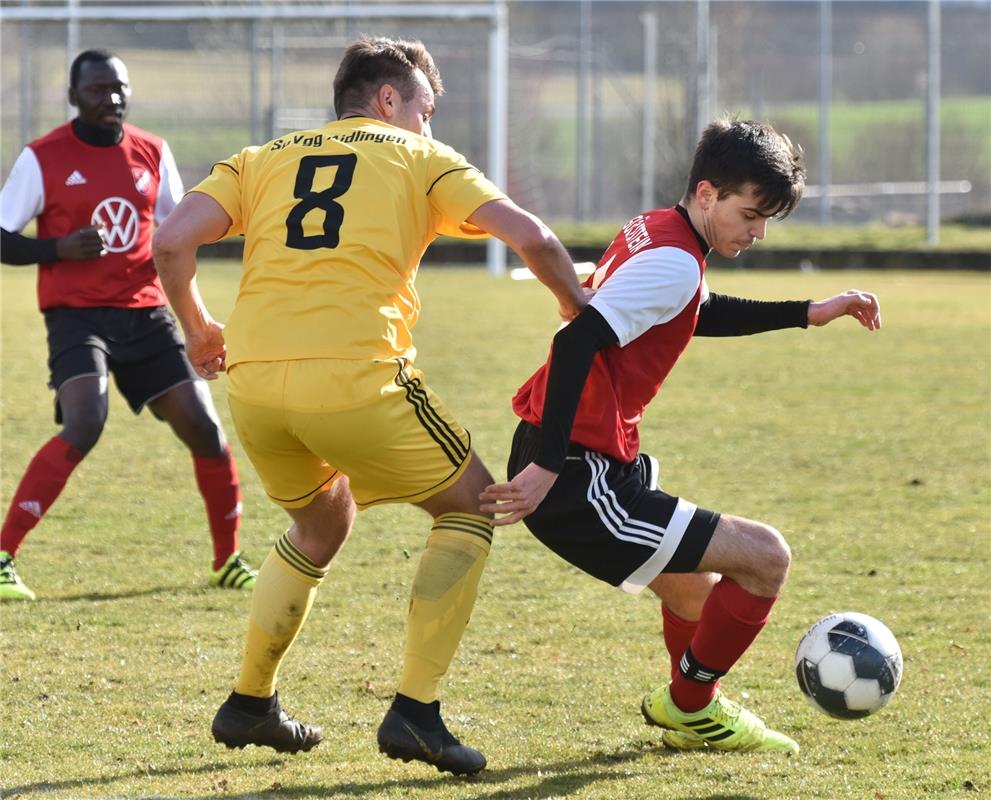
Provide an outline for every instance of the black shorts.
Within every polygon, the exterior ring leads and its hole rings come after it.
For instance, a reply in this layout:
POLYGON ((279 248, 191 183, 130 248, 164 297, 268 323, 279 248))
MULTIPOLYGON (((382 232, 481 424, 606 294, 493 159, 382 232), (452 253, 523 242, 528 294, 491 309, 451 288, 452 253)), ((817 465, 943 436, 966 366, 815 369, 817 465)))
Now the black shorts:
MULTIPOLYGON (((631 463, 624 463, 577 445, 570 445, 564 468, 542 504, 522 521, 542 543, 566 560, 591 575, 632 594, 640 593, 660 572, 685 573, 694 571, 706 550, 720 517, 718 513, 699 508, 686 500, 666 494, 657 488, 657 460, 642 453, 631 463)), ((507 470, 510 480, 533 460, 539 447, 540 429, 522 421, 515 434, 507 470)))
POLYGON ((180 384, 198 378, 185 355, 183 343, 171 314, 165 307, 133 308, 55 308, 44 310, 44 316, 48 334, 50 387, 56 390, 55 417, 57 424, 62 422, 57 392, 66 381, 85 376, 105 377, 112 372, 118 388, 136 415, 148 403, 180 384))

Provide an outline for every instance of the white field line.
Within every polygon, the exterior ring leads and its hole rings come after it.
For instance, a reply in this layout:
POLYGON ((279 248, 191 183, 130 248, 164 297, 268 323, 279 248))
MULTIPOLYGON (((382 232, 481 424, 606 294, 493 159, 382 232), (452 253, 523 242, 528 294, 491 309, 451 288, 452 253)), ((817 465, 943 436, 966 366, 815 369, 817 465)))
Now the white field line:
MULTIPOLYGON (((510 278, 513 280, 525 280, 534 279, 535 275, 531 271, 525 267, 520 267, 510 270, 510 278)), ((576 262, 574 266, 577 275, 582 276, 590 274, 595 270, 596 266, 594 262, 576 262)))

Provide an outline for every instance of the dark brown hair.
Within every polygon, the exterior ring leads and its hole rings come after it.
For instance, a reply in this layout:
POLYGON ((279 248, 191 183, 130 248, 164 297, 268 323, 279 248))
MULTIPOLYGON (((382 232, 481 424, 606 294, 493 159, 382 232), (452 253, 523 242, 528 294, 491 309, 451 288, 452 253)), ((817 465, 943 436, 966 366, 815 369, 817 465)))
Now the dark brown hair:
POLYGON ((716 187, 720 198, 743 191, 747 184, 752 184, 762 212, 768 216, 783 218, 793 211, 801 198, 805 185, 806 171, 801 148, 767 124, 750 120, 722 119, 710 123, 704 131, 697 146, 688 183, 688 196, 693 196, 700 181, 707 180, 716 187))
POLYGON ((334 80, 334 109, 339 118, 346 109, 364 106, 381 86, 387 83, 394 86, 405 101, 413 97, 416 85, 414 75, 417 67, 423 72, 436 97, 443 93, 443 87, 439 73, 430 54, 422 42, 376 37, 362 37, 347 48, 334 80))

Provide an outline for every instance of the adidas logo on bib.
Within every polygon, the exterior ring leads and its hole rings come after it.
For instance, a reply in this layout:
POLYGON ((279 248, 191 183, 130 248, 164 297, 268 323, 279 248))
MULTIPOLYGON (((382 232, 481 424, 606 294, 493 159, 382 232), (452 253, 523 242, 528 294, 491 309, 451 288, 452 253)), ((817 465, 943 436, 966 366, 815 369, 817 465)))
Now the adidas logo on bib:
POLYGON ((65 181, 65 186, 73 186, 86 184, 87 182, 84 176, 77 170, 74 170, 65 181))

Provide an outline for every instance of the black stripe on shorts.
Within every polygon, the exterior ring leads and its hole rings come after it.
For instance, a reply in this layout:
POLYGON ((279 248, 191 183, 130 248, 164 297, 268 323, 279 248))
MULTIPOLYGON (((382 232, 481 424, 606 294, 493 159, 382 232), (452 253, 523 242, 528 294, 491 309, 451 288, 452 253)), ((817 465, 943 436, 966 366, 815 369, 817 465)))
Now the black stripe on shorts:
POLYGON ((423 427, 440 447, 453 465, 458 466, 463 463, 469 451, 457 434, 430 404, 428 395, 418 378, 409 379, 402 361, 397 359, 400 367, 395 383, 405 389, 407 401, 411 404, 418 419, 423 427))

